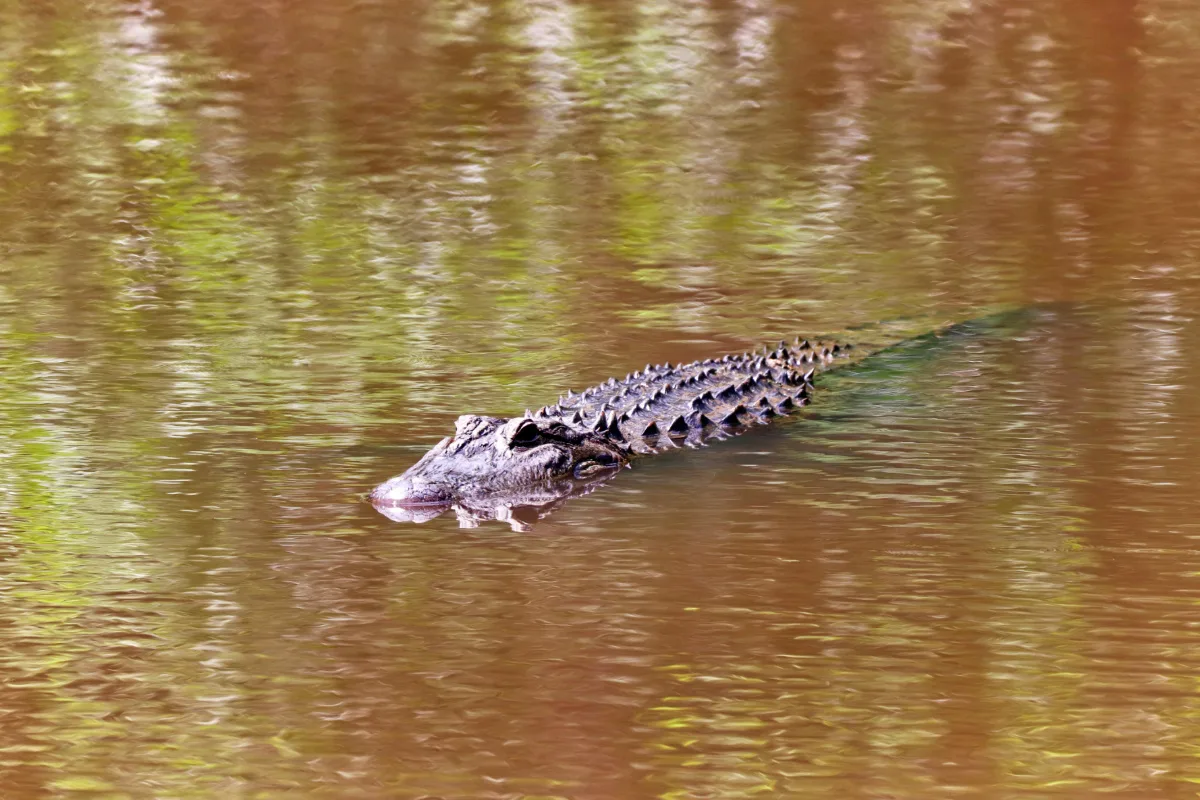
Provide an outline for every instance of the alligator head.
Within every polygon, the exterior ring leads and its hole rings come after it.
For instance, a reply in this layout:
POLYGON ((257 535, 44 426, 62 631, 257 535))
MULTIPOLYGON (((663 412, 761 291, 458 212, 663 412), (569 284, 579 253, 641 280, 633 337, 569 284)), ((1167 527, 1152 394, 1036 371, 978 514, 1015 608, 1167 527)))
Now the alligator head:
POLYGON ((406 472, 375 487, 369 498, 378 509, 410 510, 406 515, 416 521, 430 518, 452 507, 499 508, 516 503, 531 493, 554 487, 553 495, 569 494, 571 482, 589 482, 615 471, 629 462, 629 448, 600 432, 573 427, 557 419, 523 417, 511 419, 466 415, 457 418, 455 436, 444 438, 406 472))

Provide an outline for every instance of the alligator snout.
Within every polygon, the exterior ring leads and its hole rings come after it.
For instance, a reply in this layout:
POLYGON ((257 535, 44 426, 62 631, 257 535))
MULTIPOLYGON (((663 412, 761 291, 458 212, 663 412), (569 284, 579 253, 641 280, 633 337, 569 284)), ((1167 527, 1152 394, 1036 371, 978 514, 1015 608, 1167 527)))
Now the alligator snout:
POLYGON ((454 496, 448 487, 405 474, 393 478, 377 486, 370 494, 370 501, 377 506, 394 506, 399 507, 422 506, 446 506, 452 503, 454 496))

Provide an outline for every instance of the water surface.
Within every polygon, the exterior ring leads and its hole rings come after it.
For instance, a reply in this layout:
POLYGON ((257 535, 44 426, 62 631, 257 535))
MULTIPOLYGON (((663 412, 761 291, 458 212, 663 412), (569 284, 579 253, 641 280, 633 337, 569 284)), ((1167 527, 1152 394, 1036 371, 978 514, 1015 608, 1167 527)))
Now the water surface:
POLYGON ((742 798, 1187 798, 1200 782, 1200 543, 1200 137, 1200 16, 1176 0, 946 2, 297 2, 37 0, 0 8, 0 784, 5 798, 742 798), (895 318, 959 320, 1036 303, 1039 310, 890 352, 827 379, 808 413, 711 447, 649 459, 521 533, 497 522, 461 529, 450 514, 418 526, 392 523, 363 501, 372 485, 406 468, 466 413, 513 414, 650 362, 684 361, 895 318))

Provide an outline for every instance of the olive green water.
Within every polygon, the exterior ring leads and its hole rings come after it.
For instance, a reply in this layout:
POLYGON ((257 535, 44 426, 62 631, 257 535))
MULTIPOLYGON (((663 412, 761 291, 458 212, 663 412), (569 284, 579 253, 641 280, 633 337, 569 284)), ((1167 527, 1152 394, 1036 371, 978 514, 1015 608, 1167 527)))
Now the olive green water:
POLYGON ((1191 798, 1200 788, 1200 11, 1182 0, 522 2, 12 0, 0 5, 0 797, 27 798, 1191 798), (647 460, 519 534, 498 521, 461 529, 451 513, 421 525, 392 523, 363 501, 372 485, 403 470, 467 412, 508 415, 650 362, 699 359, 804 332, 831 332, 895 317, 967 319, 987 308, 1047 304, 924 346, 899 349, 826 380, 810 413, 718 445, 647 460))

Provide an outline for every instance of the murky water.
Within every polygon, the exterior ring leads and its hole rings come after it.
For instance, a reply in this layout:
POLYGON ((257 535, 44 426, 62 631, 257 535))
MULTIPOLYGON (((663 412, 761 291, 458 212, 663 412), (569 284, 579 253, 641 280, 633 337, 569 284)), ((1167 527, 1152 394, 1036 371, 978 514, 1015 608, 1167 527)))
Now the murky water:
POLYGON ((233 2, 28 0, 0 8, 0 782, 3 798, 676 798, 1195 797, 1200 783, 1200 117, 1200 13, 1179 0, 786 2, 233 2), (509 415, 645 364, 716 356, 799 333, 834 332, 895 318, 959 320, 1037 303, 1038 307, 831 373, 808 413, 714 446, 650 458, 520 533, 497 521, 460 529, 451 514, 420 525, 392 523, 363 500, 372 485, 403 470, 468 412, 509 415))

